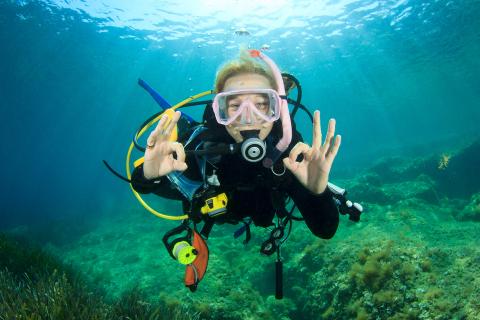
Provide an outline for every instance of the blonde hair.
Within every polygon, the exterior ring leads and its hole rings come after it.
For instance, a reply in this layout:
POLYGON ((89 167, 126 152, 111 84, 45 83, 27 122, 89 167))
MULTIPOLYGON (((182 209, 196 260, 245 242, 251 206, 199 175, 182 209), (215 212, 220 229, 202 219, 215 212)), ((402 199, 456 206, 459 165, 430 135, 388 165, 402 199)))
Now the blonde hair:
POLYGON ((230 78, 237 75, 244 74, 253 73, 261 75, 267 78, 272 88, 278 90, 275 79, 270 69, 263 64, 260 63, 255 59, 250 56, 247 50, 241 50, 239 58, 228 62, 221 66, 216 75, 215 84, 215 94, 223 91, 226 81, 230 78))

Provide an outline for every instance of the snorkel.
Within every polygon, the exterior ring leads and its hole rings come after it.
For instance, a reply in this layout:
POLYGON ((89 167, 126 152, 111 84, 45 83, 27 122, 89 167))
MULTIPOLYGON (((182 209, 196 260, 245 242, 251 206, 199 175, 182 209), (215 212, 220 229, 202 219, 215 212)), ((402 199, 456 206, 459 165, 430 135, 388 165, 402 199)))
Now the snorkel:
POLYGON ((263 159, 263 166, 270 169, 288 147, 292 138, 292 128, 290 116, 288 108, 288 102, 284 98, 286 95, 283 81, 280 70, 274 62, 265 54, 258 50, 249 50, 250 56, 254 58, 260 58, 269 66, 274 76, 277 87, 278 93, 282 99, 280 109, 280 117, 282 124, 282 136, 274 148, 269 148, 266 155, 263 159))

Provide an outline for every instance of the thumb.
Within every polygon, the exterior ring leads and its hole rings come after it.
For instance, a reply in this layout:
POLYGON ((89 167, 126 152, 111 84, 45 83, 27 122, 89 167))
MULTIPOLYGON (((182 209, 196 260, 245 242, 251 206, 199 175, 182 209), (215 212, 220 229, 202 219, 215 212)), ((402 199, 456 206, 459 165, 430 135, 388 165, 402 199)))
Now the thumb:
POLYGON ((173 166, 174 168, 174 170, 181 171, 185 171, 188 167, 186 163, 185 162, 181 162, 175 161, 173 166))

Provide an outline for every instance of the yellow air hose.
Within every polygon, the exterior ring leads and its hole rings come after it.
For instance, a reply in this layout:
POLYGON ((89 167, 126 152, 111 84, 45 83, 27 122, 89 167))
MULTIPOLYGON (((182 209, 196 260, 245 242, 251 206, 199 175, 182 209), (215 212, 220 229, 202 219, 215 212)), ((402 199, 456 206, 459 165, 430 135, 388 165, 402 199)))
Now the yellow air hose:
MULTIPOLYGON (((171 118, 173 115, 175 110, 180 108, 192 101, 213 93, 212 89, 195 95, 188 98, 178 103, 172 107, 166 110, 151 121, 139 132, 136 138, 138 140, 152 125, 160 120, 161 116, 165 113, 171 118)), ((136 191, 134 190, 132 185, 130 183, 130 188, 137 199, 143 206, 145 209, 157 217, 169 220, 183 220, 189 218, 186 214, 178 216, 174 216, 161 213, 150 207, 136 191)), ((131 158, 131 154, 134 147, 134 143, 132 142, 127 152, 126 159, 126 171, 127 177, 130 181, 131 179, 130 162, 131 158)), ((177 127, 176 124, 169 139, 171 141, 176 141, 178 137, 177 127)), ((134 162, 135 167, 143 163, 143 157, 134 162)))

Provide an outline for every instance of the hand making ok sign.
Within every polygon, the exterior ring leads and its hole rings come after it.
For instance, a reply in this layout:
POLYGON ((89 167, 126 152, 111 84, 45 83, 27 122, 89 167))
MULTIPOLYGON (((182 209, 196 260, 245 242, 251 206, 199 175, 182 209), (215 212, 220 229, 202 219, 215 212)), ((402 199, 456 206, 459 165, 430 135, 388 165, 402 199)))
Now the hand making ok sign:
POLYGON ((334 140, 335 126, 335 119, 330 119, 328 126, 327 134, 324 142, 322 146, 322 136, 320 122, 320 113, 317 109, 314 113, 313 130, 313 138, 311 147, 302 142, 297 143, 291 151, 288 157, 283 159, 284 166, 291 171, 301 184, 314 194, 320 194, 324 192, 327 186, 329 174, 334 160, 337 154, 341 141, 341 136, 338 134, 334 140), (301 154, 303 154, 303 160, 299 162, 295 159, 301 154))

